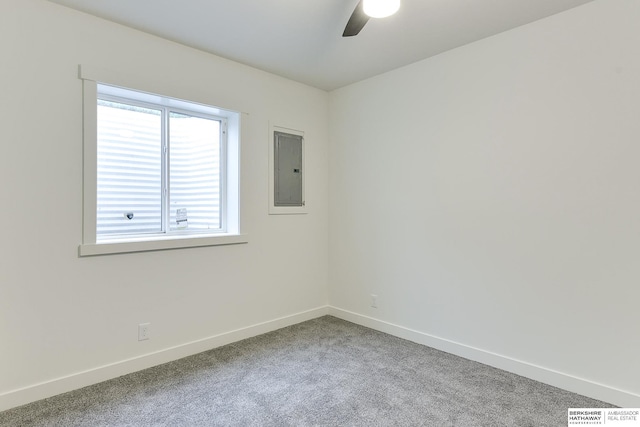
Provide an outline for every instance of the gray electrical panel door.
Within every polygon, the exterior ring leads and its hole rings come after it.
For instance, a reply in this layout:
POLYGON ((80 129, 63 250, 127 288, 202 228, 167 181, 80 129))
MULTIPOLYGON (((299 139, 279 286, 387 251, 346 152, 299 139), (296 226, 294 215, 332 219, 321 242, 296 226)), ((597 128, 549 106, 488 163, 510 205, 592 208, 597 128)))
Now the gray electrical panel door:
POLYGON ((302 157, 303 153, 302 142, 302 136, 284 133, 275 131, 274 134, 274 152, 275 156, 274 167, 274 186, 274 202, 275 206, 304 206, 303 193, 303 184, 302 157))

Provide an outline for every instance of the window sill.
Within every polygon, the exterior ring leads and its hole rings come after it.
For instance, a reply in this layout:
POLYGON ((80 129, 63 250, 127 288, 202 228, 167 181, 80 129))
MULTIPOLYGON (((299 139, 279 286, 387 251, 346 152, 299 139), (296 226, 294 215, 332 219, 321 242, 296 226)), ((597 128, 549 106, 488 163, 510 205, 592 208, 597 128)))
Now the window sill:
POLYGON ((152 238, 147 240, 125 241, 114 240, 91 244, 83 244, 79 246, 79 257, 139 252, 152 251, 209 246, 231 245, 248 243, 248 235, 209 235, 207 236, 200 236, 152 238))

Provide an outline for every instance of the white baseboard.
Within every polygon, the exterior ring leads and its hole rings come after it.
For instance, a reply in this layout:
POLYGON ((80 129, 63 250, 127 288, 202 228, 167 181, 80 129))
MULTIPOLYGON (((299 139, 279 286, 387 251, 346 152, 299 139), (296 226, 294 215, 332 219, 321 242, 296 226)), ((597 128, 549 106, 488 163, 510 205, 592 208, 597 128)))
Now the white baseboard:
POLYGON ((335 307, 325 306, 250 326, 121 361, 0 394, 0 412, 5 410, 59 394, 87 386, 208 350, 329 314, 338 318, 469 359, 560 388, 622 407, 633 408, 640 408, 640 395, 635 394, 507 357, 369 317, 335 307))
POLYGON ((640 408, 640 395, 639 395, 542 367, 438 337, 335 307, 330 307, 329 314, 338 318, 345 320, 424 345, 472 360, 556 387, 622 407, 631 408, 640 408))
POLYGON ((265 322, 191 342, 84 371, 0 394, 0 412, 5 410, 59 394, 77 389, 134 372, 205 351, 231 343, 272 331, 329 314, 329 307, 325 306, 265 322))

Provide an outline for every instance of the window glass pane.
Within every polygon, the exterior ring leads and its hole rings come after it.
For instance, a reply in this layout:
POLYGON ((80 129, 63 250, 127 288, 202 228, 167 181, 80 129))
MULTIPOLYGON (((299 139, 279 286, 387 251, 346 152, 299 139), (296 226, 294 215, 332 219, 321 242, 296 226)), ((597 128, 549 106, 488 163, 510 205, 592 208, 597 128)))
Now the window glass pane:
POLYGON ((169 116, 169 164, 170 230, 212 230, 221 228, 221 206, 220 128, 221 124, 219 120, 208 119, 172 112, 169 116))
POLYGON ((96 233, 98 238, 116 234, 134 234, 159 232, 162 228, 161 208, 162 202, 161 174, 162 152, 162 124, 161 111, 127 104, 102 100, 98 100, 97 181, 97 225, 96 233))

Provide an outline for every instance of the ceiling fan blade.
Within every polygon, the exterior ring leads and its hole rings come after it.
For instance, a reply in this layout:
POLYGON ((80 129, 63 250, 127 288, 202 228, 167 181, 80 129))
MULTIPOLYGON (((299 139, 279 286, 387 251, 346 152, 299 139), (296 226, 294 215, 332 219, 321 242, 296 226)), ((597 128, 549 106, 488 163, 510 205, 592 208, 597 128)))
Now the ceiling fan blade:
POLYGON ((345 37, 349 37, 357 35, 362 29, 369 19, 369 16, 365 14, 363 9, 362 0, 360 0, 353 12, 346 26, 342 36, 345 37))

